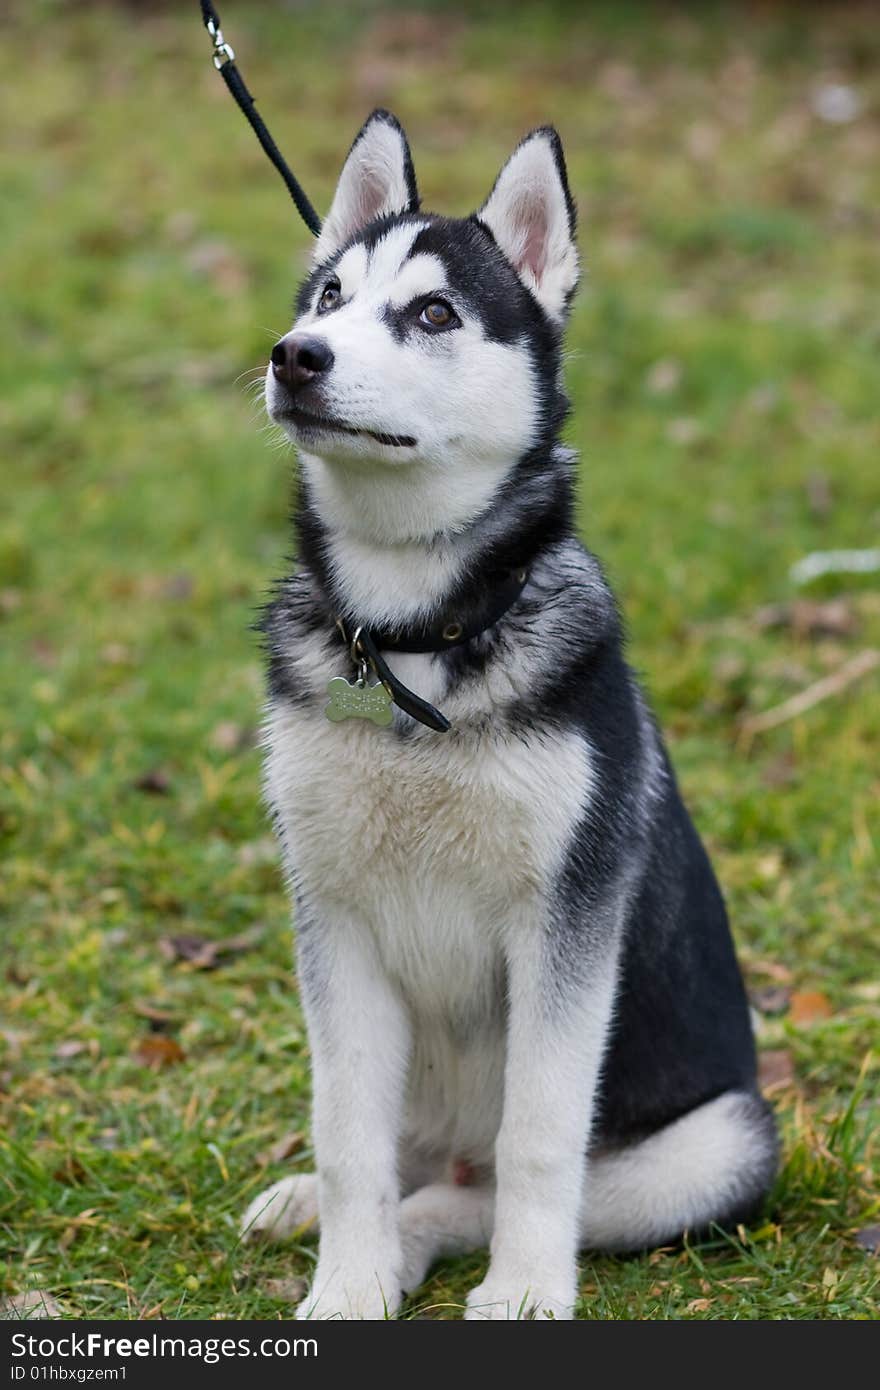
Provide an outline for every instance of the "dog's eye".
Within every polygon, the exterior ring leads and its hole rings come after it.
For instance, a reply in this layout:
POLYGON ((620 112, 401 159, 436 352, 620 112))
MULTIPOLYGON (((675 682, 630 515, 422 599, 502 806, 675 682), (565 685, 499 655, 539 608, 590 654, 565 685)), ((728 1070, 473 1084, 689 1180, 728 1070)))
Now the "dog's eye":
POLYGON ((442 329, 457 326, 459 321, 451 307, 445 302, 441 300, 436 300, 430 302, 423 307, 419 316, 419 321, 428 327, 434 329, 442 329))
POLYGON ((319 313, 324 313, 334 308, 339 304, 341 297, 341 287, 338 281, 331 281, 324 289, 318 302, 317 309, 319 313))

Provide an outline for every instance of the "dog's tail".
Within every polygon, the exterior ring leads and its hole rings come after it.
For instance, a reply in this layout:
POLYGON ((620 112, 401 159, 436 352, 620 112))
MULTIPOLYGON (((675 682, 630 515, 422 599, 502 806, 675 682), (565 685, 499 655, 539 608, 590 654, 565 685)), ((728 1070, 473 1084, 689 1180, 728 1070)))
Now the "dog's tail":
POLYGON ((729 1227, 752 1216, 769 1190, 778 1166, 777 1131, 770 1107, 757 1092, 729 1091, 697 1108, 642 1141, 622 1149, 598 1151, 588 1165, 582 1220, 581 1240, 583 1247, 623 1251, 644 1249, 676 1240, 684 1231, 699 1232, 714 1224, 729 1227))

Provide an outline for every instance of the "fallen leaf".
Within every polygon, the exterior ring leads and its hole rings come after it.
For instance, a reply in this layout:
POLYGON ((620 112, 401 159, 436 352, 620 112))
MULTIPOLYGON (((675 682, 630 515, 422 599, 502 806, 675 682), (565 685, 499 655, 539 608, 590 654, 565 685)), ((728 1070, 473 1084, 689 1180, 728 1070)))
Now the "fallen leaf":
POLYGON ((304 1146, 305 1138, 301 1131, 294 1131, 283 1136, 272 1146, 257 1156, 257 1162, 261 1167, 282 1162, 296 1153, 304 1146))
POLYGON ((231 937, 215 939, 184 933, 161 938, 158 944, 160 952, 171 964, 182 960, 197 969, 211 970, 218 966, 221 957, 241 953, 251 948, 262 937, 263 927, 255 926, 247 931, 231 937))
POLYGON ((185 1053, 177 1041, 164 1035, 151 1034, 139 1040, 135 1049, 135 1056, 138 1061, 155 1070, 182 1062, 185 1058, 185 1053))
POLYGON ((167 1010, 159 1008, 146 1001, 136 1001, 133 1006, 134 1013, 148 1020, 152 1026, 154 1031, 159 1031, 172 1026, 178 1021, 175 1015, 167 1010))
POLYGON ((132 783, 136 789, 148 793, 158 795, 167 795, 171 785, 169 776, 162 770, 158 768, 148 770, 132 783))
POLYGON ((876 1255, 880 1255, 880 1225, 874 1225, 862 1229, 857 1232, 855 1238, 857 1244, 868 1253, 876 1255))
POLYGON ((305 1279, 293 1277, 268 1279, 261 1286, 262 1291, 270 1298, 286 1302, 297 1303, 303 1298, 307 1287, 305 1279))
POLYGON ((792 1022, 798 1025, 803 1025, 830 1018, 833 1011, 829 1000, 825 994, 819 991, 798 991, 791 994, 790 1007, 790 1017, 792 1022))
POLYGON ((199 968, 211 968, 216 964, 217 944, 209 939, 193 934, 182 933, 160 938, 158 945, 160 953, 171 963, 182 961, 194 964, 199 968))
POLYGON ((54 1057, 64 1060, 73 1058, 89 1050, 89 1044, 81 1040, 71 1039, 62 1042, 54 1049, 54 1057))
POLYGON ((754 1007, 762 1014, 766 1016, 777 1016, 783 1014, 788 1010, 790 1002, 790 991, 784 986, 767 986, 749 991, 749 998, 754 1007))
POLYGON ((852 636, 859 628, 859 619, 850 602, 843 598, 835 598, 822 602, 805 599, 795 599, 790 602, 765 606, 755 613, 754 622, 758 630, 788 629, 798 638, 821 636, 852 636))
POLYGON ((760 1087, 764 1092, 792 1085, 795 1077, 793 1058, 788 1049, 772 1049, 761 1051, 758 1056, 758 1081, 760 1087))
POLYGON ((692 1299, 686 1306, 686 1312, 703 1312, 707 1310, 711 1307, 713 1300, 709 1298, 704 1297, 692 1299))
POLYGON ((44 1290, 35 1289, 0 1300, 0 1320, 11 1320, 57 1319, 62 1316, 60 1306, 51 1294, 44 1290))

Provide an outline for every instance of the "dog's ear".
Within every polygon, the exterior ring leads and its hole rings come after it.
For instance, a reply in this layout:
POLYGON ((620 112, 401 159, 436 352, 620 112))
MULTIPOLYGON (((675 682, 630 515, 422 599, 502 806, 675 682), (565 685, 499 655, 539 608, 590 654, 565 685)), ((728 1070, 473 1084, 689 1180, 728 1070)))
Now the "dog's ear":
POLYGON ((569 189, 561 141, 553 127, 541 127, 525 137, 502 169, 488 198, 475 216, 491 231, 496 243, 546 312, 556 321, 563 320, 578 279, 578 255, 575 241, 576 213, 569 189))
POLYGON ((387 111, 378 109, 368 118, 355 140, 344 164, 331 207, 323 223, 314 251, 315 264, 326 260, 359 230, 375 219, 417 209, 419 201, 414 170, 407 138, 396 118, 387 111))

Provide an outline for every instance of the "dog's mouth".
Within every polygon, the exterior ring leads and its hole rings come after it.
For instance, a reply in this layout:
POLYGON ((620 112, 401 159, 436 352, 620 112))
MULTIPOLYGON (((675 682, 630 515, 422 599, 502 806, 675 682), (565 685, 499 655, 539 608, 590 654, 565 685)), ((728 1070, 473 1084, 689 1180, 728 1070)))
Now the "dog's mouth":
POLYGON ((275 413, 276 419, 289 421, 295 425, 298 431, 305 433, 340 433, 371 438, 383 445, 391 447, 415 447, 416 438, 406 435, 396 435, 360 427, 355 427, 332 417, 319 415, 305 411, 298 407, 289 407, 275 413))

